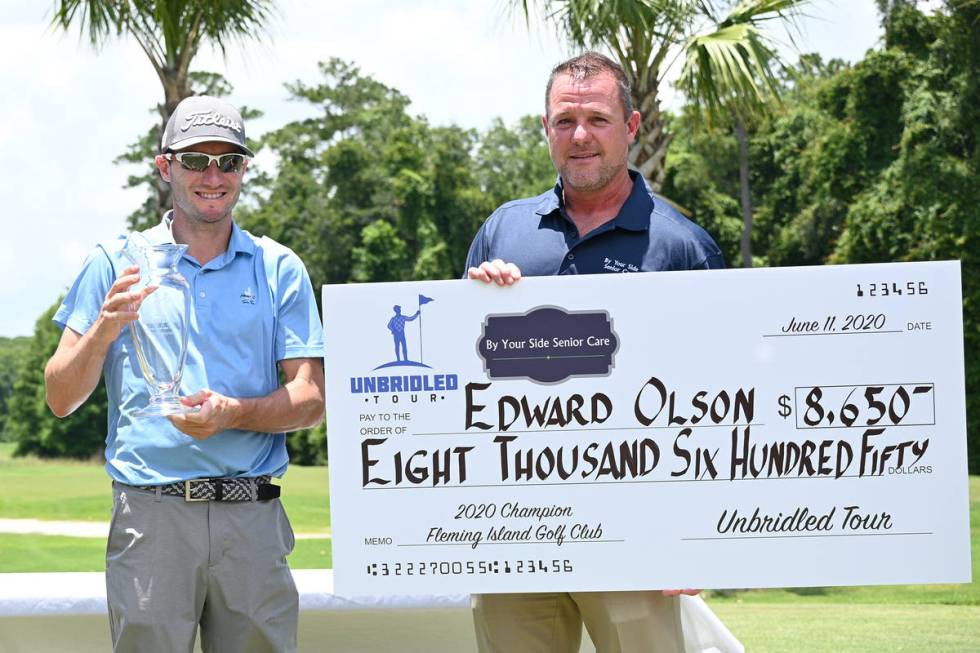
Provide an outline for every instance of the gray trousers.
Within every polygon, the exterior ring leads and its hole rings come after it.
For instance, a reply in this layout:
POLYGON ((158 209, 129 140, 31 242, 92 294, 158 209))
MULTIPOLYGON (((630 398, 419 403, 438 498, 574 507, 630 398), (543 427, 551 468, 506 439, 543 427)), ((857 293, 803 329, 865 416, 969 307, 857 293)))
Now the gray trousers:
POLYGON ((666 597, 659 591, 637 592, 586 592, 564 593, 486 594, 472 596, 477 644, 480 653, 579 653, 583 622, 598 653, 684 653, 684 642, 678 597, 666 597))
POLYGON ((114 483, 112 519, 106 555, 106 585, 114 653, 191 653, 199 624, 204 653, 281 653, 297 651, 298 595, 285 558, 295 546, 291 526, 278 499, 262 502, 187 502, 181 497, 166 496, 114 483))

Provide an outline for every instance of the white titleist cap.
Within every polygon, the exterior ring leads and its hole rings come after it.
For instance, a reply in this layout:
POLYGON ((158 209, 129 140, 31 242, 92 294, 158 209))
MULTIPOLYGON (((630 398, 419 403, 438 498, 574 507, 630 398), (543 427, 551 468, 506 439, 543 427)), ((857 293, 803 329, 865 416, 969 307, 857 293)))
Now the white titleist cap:
POLYGON ((250 157, 255 155, 246 145, 244 124, 240 114, 233 106, 217 98, 202 95, 188 97, 179 103, 168 121, 161 140, 161 151, 165 152, 183 149, 200 143, 217 141, 230 143, 250 157))

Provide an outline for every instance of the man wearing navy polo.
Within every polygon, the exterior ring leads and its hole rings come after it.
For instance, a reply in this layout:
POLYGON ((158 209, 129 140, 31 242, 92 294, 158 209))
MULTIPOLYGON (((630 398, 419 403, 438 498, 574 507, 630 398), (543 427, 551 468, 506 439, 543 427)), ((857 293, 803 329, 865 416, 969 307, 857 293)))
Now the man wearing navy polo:
POLYGON ((78 409, 105 376, 109 408, 105 467, 113 482, 113 512, 107 547, 106 578, 113 651, 191 652, 199 625, 203 651, 295 652, 299 598, 285 559, 294 546, 293 533, 278 498, 280 488, 269 481, 284 474, 288 463, 284 432, 315 425, 323 416, 322 330, 306 268, 291 250, 267 238, 258 238, 240 229, 231 218, 251 152, 246 144, 243 122, 237 110, 221 100, 200 95, 180 102, 168 122, 155 163, 163 180, 171 184, 174 205, 158 225, 142 233, 151 244, 180 243, 189 245, 178 267, 192 289, 187 356, 180 388, 183 402, 198 411, 168 418, 136 418, 132 413, 148 404, 149 396, 128 331, 147 292, 134 290, 141 271, 126 264, 120 252, 126 238, 102 243, 91 253, 54 318, 64 333, 45 371, 47 401, 54 414, 64 416, 78 409))
MULTIPOLYGON (((552 160, 560 176, 555 187, 539 196, 505 203, 486 220, 471 245, 467 262, 469 279, 509 286, 525 275, 536 276, 723 268, 721 252, 710 236, 650 191, 640 174, 627 169, 628 150, 638 131, 641 115, 632 108, 629 83, 621 67, 598 53, 586 53, 554 67, 546 89, 546 114, 542 120, 552 160)), ((597 592, 475 595, 473 601, 476 632, 480 653, 578 653, 583 621, 599 653, 684 653, 678 594, 697 594, 697 590, 654 590, 639 592, 597 592)))

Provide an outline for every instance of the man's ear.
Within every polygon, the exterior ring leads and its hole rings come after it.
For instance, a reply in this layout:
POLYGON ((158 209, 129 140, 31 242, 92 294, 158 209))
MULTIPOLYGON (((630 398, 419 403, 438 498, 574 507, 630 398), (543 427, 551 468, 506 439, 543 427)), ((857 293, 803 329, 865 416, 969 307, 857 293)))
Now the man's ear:
POLYGON ((162 179, 168 183, 172 181, 170 166, 171 162, 165 154, 159 154, 155 156, 154 161, 162 179))
POLYGON ((638 132, 640 124, 641 116, 638 111, 633 111, 627 121, 627 125, 630 143, 634 142, 638 132))

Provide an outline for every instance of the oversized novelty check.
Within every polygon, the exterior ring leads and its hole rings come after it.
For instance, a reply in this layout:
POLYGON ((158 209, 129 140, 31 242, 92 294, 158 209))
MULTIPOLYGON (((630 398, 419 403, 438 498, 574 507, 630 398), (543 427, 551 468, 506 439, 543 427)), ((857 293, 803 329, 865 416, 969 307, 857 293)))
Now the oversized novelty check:
POLYGON ((326 286, 323 291, 334 577, 339 594, 620 590, 689 587, 704 588, 967 582, 971 581, 960 271, 959 262, 527 278, 509 288, 459 281, 326 286))

